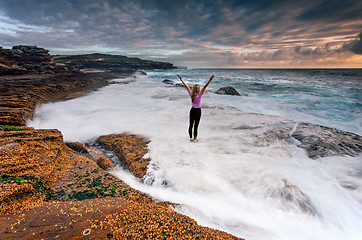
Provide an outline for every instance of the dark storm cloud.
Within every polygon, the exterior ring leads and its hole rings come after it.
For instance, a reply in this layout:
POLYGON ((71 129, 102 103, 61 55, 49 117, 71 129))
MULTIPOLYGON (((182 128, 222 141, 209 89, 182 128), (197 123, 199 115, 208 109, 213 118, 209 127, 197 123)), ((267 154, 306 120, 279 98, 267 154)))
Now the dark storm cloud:
POLYGON ((336 21, 336 20, 340 21, 361 20, 361 2, 353 0, 332 0, 330 1, 323 1, 321 2, 315 1, 315 3, 305 9, 297 18, 299 20, 308 21, 323 20, 328 21, 332 20, 336 21))
POLYGON ((338 48, 347 51, 347 44, 352 52, 356 53, 360 51, 360 42, 354 38, 362 30, 361 20, 362 4, 359 0, 330 1, 326 0, 304 1, 267 0, 263 1, 250 0, 240 1, 199 1, 137 0, 133 1, 111 0, 98 1, 92 0, 63 1, 25 0, 0 0, 0 12, 9 19, 0 18, 0 22, 9 21, 17 28, 0 33, 0 42, 11 45, 27 43, 61 51, 76 52, 98 48, 119 53, 170 59, 185 65, 188 60, 207 63, 208 56, 212 56, 229 64, 232 60, 236 65, 241 61, 260 61, 278 55, 288 59, 300 56, 313 55, 313 51, 321 53, 317 56, 333 52, 338 48), (328 53, 328 42, 338 42, 328 53), (286 55, 294 53, 292 57, 286 55))
POLYGON ((362 32, 361 32, 358 37, 358 39, 352 42, 351 42, 349 50, 350 50, 355 53, 358 54, 362 54, 362 32))

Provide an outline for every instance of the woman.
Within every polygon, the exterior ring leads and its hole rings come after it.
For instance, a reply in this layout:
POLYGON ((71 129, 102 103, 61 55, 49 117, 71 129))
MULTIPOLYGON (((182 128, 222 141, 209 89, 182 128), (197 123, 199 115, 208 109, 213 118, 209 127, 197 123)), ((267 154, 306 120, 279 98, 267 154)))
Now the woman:
POLYGON ((200 92, 200 85, 196 83, 193 87, 192 92, 191 90, 187 84, 183 81, 181 76, 177 75, 186 88, 191 98, 192 103, 192 107, 190 111, 190 120, 188 132, 189 132, 190 140, 191 141, 197 142, 198 128, 199 123, 201 116, 201 98, 205 91, 205 90, 215 76, 216 75, 212 75, 209 80, 204 87, 203 87, 200 92), (192 137, 192 128, 194 128, 194 137, 192 137))

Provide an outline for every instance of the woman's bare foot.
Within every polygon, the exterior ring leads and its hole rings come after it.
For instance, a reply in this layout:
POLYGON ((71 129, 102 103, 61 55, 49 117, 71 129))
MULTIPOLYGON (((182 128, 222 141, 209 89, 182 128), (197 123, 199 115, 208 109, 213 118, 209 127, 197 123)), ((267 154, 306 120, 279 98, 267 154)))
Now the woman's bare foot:
POLYGON ((193 140, 194 142, 198 142, 198 140, 196 139, 193 140))
POLYGON ((194 141, 194 139, 192 138, 190 138, 190 141, 194 141))

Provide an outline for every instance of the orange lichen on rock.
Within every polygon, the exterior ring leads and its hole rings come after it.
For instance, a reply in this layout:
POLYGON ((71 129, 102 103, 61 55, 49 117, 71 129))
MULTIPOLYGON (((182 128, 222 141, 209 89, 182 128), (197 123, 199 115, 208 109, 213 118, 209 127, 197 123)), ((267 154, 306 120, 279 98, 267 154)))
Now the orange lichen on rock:
POLYGON ((109 169, 113 169, 115 167, 114 163, 108 158, 103 156, 99 158, 98 157, 97 162, 98 166, 105 170, 109 169))
POLYGON ((100 136, 97 141, 104 149, 108 150, 113 151, 120 161, 122 165, 133 173, 136 177, 141 178, 145 175, 147 170, 147 166, 150 160, 149 158, 143 158, 148 151, 146 147, 149 142, 137 136, 121 134, 113 134, 109 135, 100 136))
POLYGON ((9 214, 25 210, 34 207, 38 206, 42 204, 45 198, 44 194, 38 193, 31 184, 8 183, 9 184, 3 184, 0 188, 0 214, 5 213, 9 214))
POLYGON ((104 219, 96 221, 94 220, 91 221, 92 228, 97 229, 111 229, 114 237, 117 239, 240 239, 230 234, 209 228, 199 226, 196 221, 188 217, 178 213, 169 208, 159 205, 153 202, 126 201, 123 209, 109 215, 104 219))
POLYGON ((1 156, 0 175, 7 174, 15 176, 29 175, 38 177, 47 184, 51 185, 55 183, 60 175, 62 175, 77 155, 64 144, 62 134, 57 130, 25 130, 21 131, 0 131, 0 137, 1 141, 0 146, 1 151, 0 156, 1 156))
POLYGON ((1 180, 0 185, 2 191, 0 205, 0 214, 10 213, 34 207, 40 205, 46 197, 45 195, 48 188, 55 184, 58 180, 69 168, 72 161, 80 156, 77 155, 64 144, 62 134, 57 130, 21 130, 19 131, 0 131, 0 156, 1 160, 0 171, 1 180), (35 190, 34 186, 38 187, 35 190))
MULTIPOLYGON (((92 160, 80 155, 70 165, 65 174, 59 177, 57 182, 52 188, 53 192, 60 193, 57 200, 45 201, 40 204, 18 210, 6 215, 0 213, 0 239, 124 239, 240 239, 227 233, 198 225, 195 221, 188 217, 174 211, 164 202, 157 202, 148 195, 131 188, 119 179, 103 170, 92 160), (86 229, 88 235, 82 235, 86 229)), ((25 183, 20 191, 24 192, 23 196, 31 196, 34 191, 31 185, 25 183)), ((14 188, 9 188, 9 193, 17 194, 14 188)), ((6 198, 6 194, 0 196, 2 200, 6 198)), ((2 185, 6 189, 7 184, 2 185)))

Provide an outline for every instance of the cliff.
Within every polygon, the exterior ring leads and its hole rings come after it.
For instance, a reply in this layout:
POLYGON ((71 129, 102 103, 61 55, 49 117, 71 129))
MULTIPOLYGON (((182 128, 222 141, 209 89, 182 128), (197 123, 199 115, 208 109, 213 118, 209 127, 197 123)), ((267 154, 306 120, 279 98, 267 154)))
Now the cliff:
POLYGON ((0 75, 10 75, 30 73, 53 73, 61 71, 69 71, 69 69, 63 68, 57 68, 53 58, 49 55, 49 51, 39 47, 35 46, 28 46, 21 45, 17 46, 13 46, 12 49, 4 49, 0 47, 0 75))

